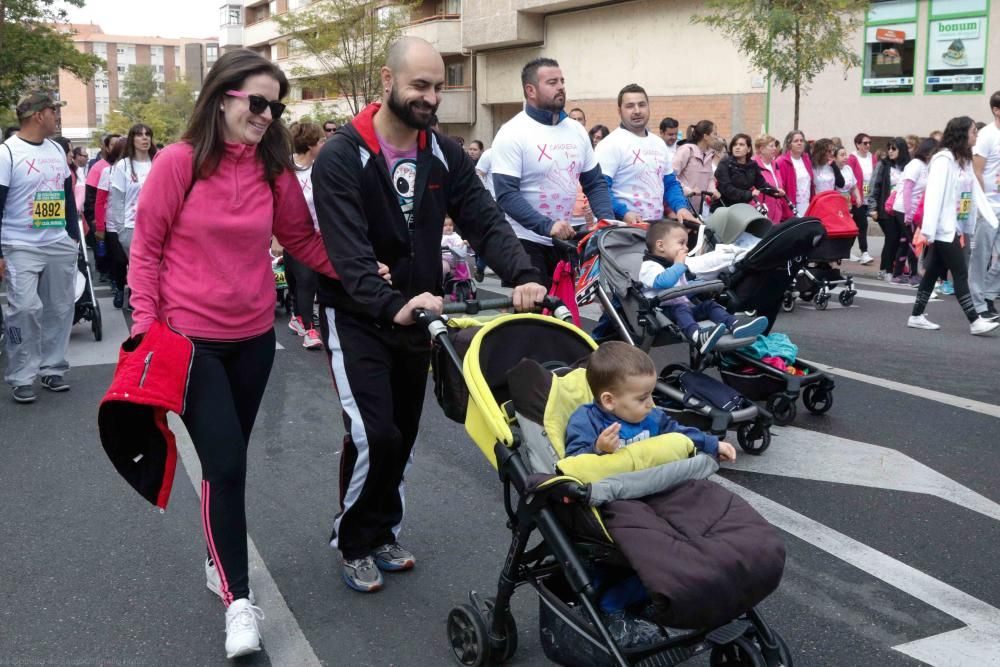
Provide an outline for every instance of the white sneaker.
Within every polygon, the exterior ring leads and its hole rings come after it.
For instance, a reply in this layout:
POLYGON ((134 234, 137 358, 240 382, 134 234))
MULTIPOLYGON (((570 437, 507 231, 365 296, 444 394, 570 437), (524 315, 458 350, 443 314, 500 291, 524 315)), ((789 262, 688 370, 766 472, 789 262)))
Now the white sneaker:
POLYGON ((982 317, 979 317, 970 324, 970 333, 973 335, 984 335, 1000 327, 1000 322, 987 320, 982 317))
MULTIPOLYGON (((216 595, 222 598, 221 581, 218 571, 214 564, 210 559, 206 558, 205 564, 206 584, 207 588, 216 595)), ((252 589, 249 589, 249 593, 248 597, 250 604, 255 604, 255 597, 252 589)))
POLYGON ((936 330, 940 329, 940 326, 928 320, 925 315, 920 315, 918 316, 910 316, 908 319, 907 326, 911 328, 930 330, 936 330))
POLYGON ((865 265, 869 264, 873 262, 873 257, 866 251, 864 251, 858 261, 860 264, 865 265))
POLYGON ((254 606, 245 598, 241 598, 234 601, 226 611, 226 640, 225 644, 227 656, 230 659, 250 654, 261 650, 261 641, 258 620, 264 620, 264 614, 259 608, 254 606))
POLYGON ((305 336, 306 332, 303 322, 302 318, 299 316, 295 316, 293 315, 290 319, 288 324, 289 328, 299 336, 305 336))
POLYGON ((323 343, 318 333, 314 328, 311 328, 306 331, 303 341, 302 346, 308 349, 318 349, 323 347, 323 343))

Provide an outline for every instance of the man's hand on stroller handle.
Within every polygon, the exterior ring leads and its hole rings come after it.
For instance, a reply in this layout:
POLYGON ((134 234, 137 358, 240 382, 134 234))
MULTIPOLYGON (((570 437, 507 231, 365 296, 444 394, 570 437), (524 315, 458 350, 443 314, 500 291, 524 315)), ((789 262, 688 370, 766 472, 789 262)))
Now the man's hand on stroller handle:
POLYGON ((511 297, 513 306, 517 312, 527 312, 536 309, 544 300, 547 295, 545 287, 537 283, 532 282, 516 286, 513 291, 511 297))
POLYGON ((438 316, 442 313, 443 307, 443 299, 428 292, 425 292, 411 298, 397 313, 393 319, 393 322, 400 325, 411 325, 415 323, 414 311, 419 309, 433 315, 438 316))
POLYGON ((556 220, 549 231, 549 236, 553 238, 564 239, 570 239, 574 237, 575 233, 572 226, 566 220, 556 220))

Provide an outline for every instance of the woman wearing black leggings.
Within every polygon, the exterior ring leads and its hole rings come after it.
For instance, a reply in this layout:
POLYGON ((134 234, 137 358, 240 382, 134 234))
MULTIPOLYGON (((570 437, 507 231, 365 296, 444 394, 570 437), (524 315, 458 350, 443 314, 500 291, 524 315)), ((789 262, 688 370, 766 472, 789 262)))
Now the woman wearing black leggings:
POLYGON ((885 203, 901 180, 903 169, 910 160, 910 154, 905 140, 899 136, 889 142, 886 149, 886 155, 876 167, 871 180, 871 189, 868 204, 869 215, 877 221, 884 234, 885 238, 880 260, 879 279, 892 277, 899 252, 900 243, 905 231, 902 215, 898 216, 885 210, 885 203))
POLYGON ((208 557, 205 566, 207 588, 219 595, 225 606, 226 656, 232 658, 260 650, 259 609, 254 606, 249 586, 245 497, 248 443, 274 357, 274 279, 267 251, 272 234, 306 265, 334 277, 324 244, 312 221, 294 172, 287 132, 280 119, 284 106, 279 100, 288 93, 288 80, 277 66, 252 51, 240 49, 222 55, 206 77, 184 137, 159 153, 140 195, 129 277, 134 315, 133 336, 141 336, 158 319, 193 340, 194 351, 183 419, 202 465, 201 516, 208 557))
POLYGON ((950 271, 958 302, 969 320, 971 335, 983 335, 996 329, 1000 323, 984 319, 976 313, 968 286, 966 258, 960 243, 960 234, 967 234, 973 227, 978 215, 993 216, 992 211, 975 176, 972 165, 972 149, 977 139, 977 127, 970 117, 957 117, 948 122, 942 138, 939 150, 930 161, 924 198, 924 214, 922 230, 929 244, 925 256, 926 267, 907 326, 918 329, 937 330, 941 327, 927 319, 924 313, 936 281, 950 271))

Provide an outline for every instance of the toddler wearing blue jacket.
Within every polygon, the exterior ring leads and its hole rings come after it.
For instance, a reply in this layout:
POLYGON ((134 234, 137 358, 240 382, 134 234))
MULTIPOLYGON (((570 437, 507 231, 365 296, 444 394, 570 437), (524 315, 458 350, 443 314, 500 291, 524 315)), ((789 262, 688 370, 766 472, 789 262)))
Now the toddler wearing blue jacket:
POLYGON ((632 443, 667 433, 680 433, 691 439, 697 451, 711 455, 721 461, 735 461, 736 453, 732 445, 698 429, 681 425, 653 404, 652 394, 656 381, 655 365, 647 354, 635 347, 616 341, 602 344, 591 356, 588 362, 586 377, 595 401, 578 408, 571 416, 566 431, 566 456, 590 453, 611 453, 632 443))

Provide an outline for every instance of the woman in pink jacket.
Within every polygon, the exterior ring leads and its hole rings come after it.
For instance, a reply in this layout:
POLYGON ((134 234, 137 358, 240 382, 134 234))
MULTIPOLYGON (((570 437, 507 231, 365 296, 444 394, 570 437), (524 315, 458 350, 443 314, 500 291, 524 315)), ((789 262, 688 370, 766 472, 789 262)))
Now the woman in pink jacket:
POLYGON ((778 173, 779 187, 784 190, 795 205, 795 212, 788 206, 787 202, 783 202, 782 221, 797 215, 800 217, 805 215, 814 192, 814 176, 812 163, 806 149, 805 135, 799 130, 793 130, 787 134, 784 143, 784 153, 775 160, 775 166, 778 173))
POLYGON ((201 509, 208 556, 205 566, 208 588, 219 595, 226 606, 226 651, 229 658, 260 650, 258 619, 263 617, 249 589, 245 500, 248 441, 269 375, 275 351, 274 315, 275 291, 268 251, 272 234, 305 265, 335 277, 322 239, 315 228, 294 171, 287 131, 280 119, 289 85, 280 68, 250 50, 237 50, 221 56, 207 75, 183 140, 160 151, 139 198, 129 277, 134 310, 132 336, 140 336, 158 320, 193 340, 194 350, 183 419, 202 464, 201 509))
MULTIPOLYGON (((774 188, 781 189, 774 163, 781 146, 775 138, 769 135, 763 135, 754 140, 755 155, 753 159, 759 166, 765 181, 774 188)), ((760 197, 768 210, 768 218, 775 224, 781 222, 783 213, 788 205, 780 198, 769 196, 762 193, 760 197)))

